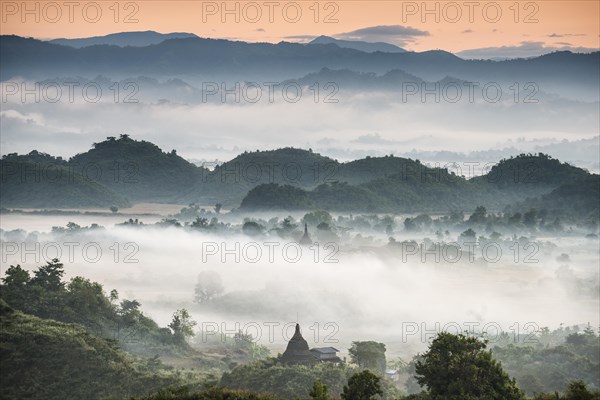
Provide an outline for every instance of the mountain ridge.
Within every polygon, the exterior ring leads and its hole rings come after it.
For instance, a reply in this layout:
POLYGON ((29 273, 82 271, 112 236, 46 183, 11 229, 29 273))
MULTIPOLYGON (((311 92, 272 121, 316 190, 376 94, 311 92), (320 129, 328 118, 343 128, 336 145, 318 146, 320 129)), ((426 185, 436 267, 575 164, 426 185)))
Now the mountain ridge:
MULTIPOLYGON (((294 207, 313 207, 339 211, 359 211, 362 206, 373 212, 399 212, 431 210, 444 211, 459 208, 472 208, 483 203, 491 209, 501 209, 511 204, 548 193, 569 182, 592 176, 586 170, 563 163, 544 154, 524 154, 502 160, 485 175, 469 179, 459 176, 445 168, 430 167, 417 160, 392 156, 368 157, 344 163, 312 151, 290 147, 265 151, 245 152, 220 165, 199 167, 178 156, 175 150, 167 153, 151 142, 134 140, 128 135, 120 135, 95 144, 86 152, 75 155, 67 161, 34 151, 27 156, 8 155, 3 157, 3 178, 9 172, 5 166, 7 162, 17 160, 33 163, 54 161, 59 167, 72 169, 92 165, 103 173, 85 177, 85 182, 133 202, 156 202, 179 204, 210 204, 221 203, 229 209, 242 205, 247 210, 267 208, 286 208, 289 198, 298 197, 294 207), (512 173, 499 174, 499 170, 512 173)), ((45 187, 48 192, 31 190, 31 185, 18 186, 19 180, 12 175, 11 204, 17 206, 26 201, 55 201, 54 207, 60 206, 60 192, 50 196, 58 185, 45 187)), ((62 197, 71 192, 66 190, 62 197)))
POLYGON ((0 50, 3 55, 0 66, 4 80, 19 76, 26 78, 72 75, 77 76, 95 76, 100 74, 117 76, 146 75, 150 77, 165 76, 196 76, 202 73, 204 78, 279 80, 305 75, 323 68, 342 69, 383 74, 397 68, 426 80, 435 81, 448 76, 474 81, 506 82, 523 81, 534 81, 548 90, 568 86, 590 90, 600 85, 600 78, 597 73, 600 66, 600 52, 582 54, 559 52, 524 60, 491 61, 483 60, 464 60, 448 52, 437 50, 423 52, 385 53, 381 52, 367 53, 358 50, 328 45, 305 45, 297 43, 281 42, 277 44, 265 43, 251 43, 218 39, 195 38, 171 39, 150 46, 121 48, 116 46, 98 45, 78 49, 13 35, 0 36, 0 50), (565 67, 571 72, 565 76, 565 67))
POLYGON ((406 51, 406 50, 390 43, 382 42, 370 42, 354 40, 346 40, 338 39, 325 35, 321 35, 306 44, 308 45, 321 44, 333 44, 343 48, 350 48, 370 53, 378 51, 383 52, 401 53, 406 51))
POLYGON ((163 42, 170 39, 178 39, 198 37, 197 35, 191 33, 179 32, 174 32, 165 34, 150 30, 145 31, 141 31, 121 32, 98 36, 75 38, 58 38, 47 41, 50 43, 77 48, 86 47, 96 45, 112 45, 120 47, 142 47, 163 42))

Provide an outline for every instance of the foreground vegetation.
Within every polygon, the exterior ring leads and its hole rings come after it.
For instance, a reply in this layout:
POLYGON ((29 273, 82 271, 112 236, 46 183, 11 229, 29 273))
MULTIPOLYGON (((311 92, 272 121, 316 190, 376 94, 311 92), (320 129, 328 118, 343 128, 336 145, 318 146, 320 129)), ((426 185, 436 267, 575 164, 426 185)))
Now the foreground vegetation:
MULTIPOLYGON (((195 323, 185 309, 176 311, 168 328, 161 328, 139 310, 140 304, 134 300, 123 300, 117 305, 118 295, 114 290, 107 296, 101 285, 77 276, 64 283, 62 264, 56 259, 30 273, 18 266, 10 266, 0 286, 0 355, 3 364, 2 399, 124 399, 130 397, 151 400, 208 400, 217 399, 250 400, 294 399, 299 398, 361 400, 367 399, 476 400, 522 400, 528 398, 539 400, 591 400, 599 398, 600 338, 589 326, 584 332, 562 330, 551 332, 543 329, 536 345, 498 343, 489 350, 487 341, 474 335, 441 333, 432 341, 427 352, 419 355, 401 369, 411 376, 405 388, 386 378, 385 344, 373 342, 354 342, 349 351, 350 363, 322 364, 311 366, 282 364, 277 357, 257 361, 247 358, 216 369, 209 363, 196 363, 197 369, 184 371, 162 363, 158 354, 180 357, 203 357, 189 345, 195 323), (143 340, 134 341, 131 335, 110 336, 107 329, 113 323, 136 327, 135 332, 144 332, 143 340), (549 387, 554 393, 544 393, 549 387)), ((234 350, 267 356, 249 337, 235 342, 234 350)))

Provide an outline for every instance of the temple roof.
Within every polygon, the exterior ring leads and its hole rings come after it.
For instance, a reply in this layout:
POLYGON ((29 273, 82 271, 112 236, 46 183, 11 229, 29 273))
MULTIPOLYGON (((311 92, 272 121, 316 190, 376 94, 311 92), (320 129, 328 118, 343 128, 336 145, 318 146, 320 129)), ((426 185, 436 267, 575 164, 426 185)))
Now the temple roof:
POLYGON ((287 347, 281 358, 282 361, 287 363, 302 364, 309 364, 314 363, 318 361, 316 357, 309 350, 308 344, 301 334, 299 324, 296 324, 295 332, 294 334, 288 343, 287 347))
POLYGON ((308 233, 307 226, 306 222, 303 236, 302 237, 299 242, 299 244, 304 245, 312 245, 313 243, 308 233))

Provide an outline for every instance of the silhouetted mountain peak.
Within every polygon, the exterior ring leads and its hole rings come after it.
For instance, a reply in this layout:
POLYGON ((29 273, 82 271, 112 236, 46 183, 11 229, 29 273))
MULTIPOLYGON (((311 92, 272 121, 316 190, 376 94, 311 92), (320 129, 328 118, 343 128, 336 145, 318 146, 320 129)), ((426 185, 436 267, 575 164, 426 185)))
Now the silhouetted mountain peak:
POLYGON ((383 42, 370 42, 350 40, 343 40, 334 38, 329 36, 321 35, 307 44, 312 45, 325 45, 334 44, 341 48, 349 48, 369 53, 377 52, 398 53, 406 52, 406 50, 392 44, 383 42))
POLYGON ((196 34, 179 32, 164 34, 154 31, 149 30, 145 31, 123 32, 110 34, 102 36, 98 36, 85 38, 71 38, 73 39, 61 38, 48 41, 55 44, 77 48, 87 47, 94 45, 111 45, 121 47, 143 47, 160 43, 166 40, 175 39, 197 38, 196 34))

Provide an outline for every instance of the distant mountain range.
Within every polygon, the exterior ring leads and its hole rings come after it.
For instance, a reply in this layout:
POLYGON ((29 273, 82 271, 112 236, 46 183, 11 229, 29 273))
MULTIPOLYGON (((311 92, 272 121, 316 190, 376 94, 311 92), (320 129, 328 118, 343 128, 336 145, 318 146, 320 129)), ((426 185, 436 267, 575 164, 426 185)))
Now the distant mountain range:
POLYGON ((61 38, 48 41, 49 43, 79 48, 97 45, 111 45, 121 47, 131 46, 134 47, 142 47, 160 43, 166 40, 171 39, 198 38, 196 35, 189 33, 172 33, 164 34, 153 31, 141 31, 137 32, 125 32, 85 38, 77 38, 71 39, 61 38))
POLYGON ((377 52, 400 53, 406 52, 406 50, 392 44, 381 42, 373 42, 357 41, 336 39, 332 37, 322 35, 307 43, 310 44, 334 44, 341 48, 349 48, 369 53, 377 52))
POLYGON ((4 81, 17 77, 40 79, 70 76, 93 77, 103 75, 118 78, 143 75, 150 77, 184 77, 192 84, 209 79, 264 81, 280 81, 306 75, 322 69, 341 70, 347 69, 360 73, 385 74, 393 70, 400 70, 428 81, 437 81, 447 77, 474 82, 495 82, 508 84, 534 82, 543 90, 550 92, 579 91, 591 98, 596 98, 600 84, 600 53, 576 54, 569 52, 557 52, 534 58, 502 61, 464 60, 446 51, 406 52, 367 52, 349 48, 342 48, 334 44, 258 43, 198 38, 168 39, 153 45, 141 47, 124 47, 99 45, 77 48, 11 35, 0 36, 0 72, 4 81))
POLYGON ((134 140, 126 135, 97 143, 88 151, 66 160, 35 151, 27 155, 6 154, 0 162, 1 183, 1 207, 34 207, 43 208, 128 206, 132 202, 190 203, 207 204, 223 203, 227 208, 240 207, 245 211, 326 209, 332 211, 359 212, 401 212, 470 210, 482 204, 490 210, 499 210, 515 204, 543 204, 570 209, 569 203, 584 205, 575 212, 588 215, 599 202, 597 191, 574 191, 568 188, 579 182, 587 186, 599 183, 598 176, 545 155, 524 155, 500 161, 488 174, 468 180, 443 168, 432 168, 415 160, 391 156, 368 158, 342 163, 309 150, 286 148, 268 151, 245 152, 233 159, 214 168, 199 167, 180 157, 175 150, 166 153, 150 142, 134 140), (535 202, 527 199, 546 195, 535 202))
MULTIPOLYGON (((135 47, 142 47, 160 43, 166 40, 175 39, 198 38, 198 36, 191 33, 179 32, 163 34, 155 31, 138 31, 134 32, 122 32, 99 36, 80 38, 59 38, 47 41, 50 43, 79 48, 95 45, 112 45, 122 47, 130 46, 135 47)), ((369 42, 361 41, 336 39, 332 37, 321 35, 307 44, 333 44, 341 48, 349 48, 370 53, 377 51, 395 53, 407 51, 392 44, 381 42, 369 42)))

